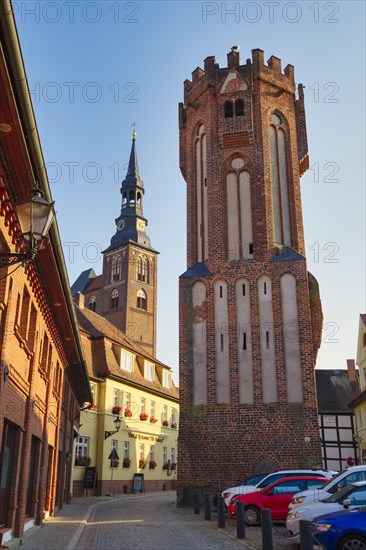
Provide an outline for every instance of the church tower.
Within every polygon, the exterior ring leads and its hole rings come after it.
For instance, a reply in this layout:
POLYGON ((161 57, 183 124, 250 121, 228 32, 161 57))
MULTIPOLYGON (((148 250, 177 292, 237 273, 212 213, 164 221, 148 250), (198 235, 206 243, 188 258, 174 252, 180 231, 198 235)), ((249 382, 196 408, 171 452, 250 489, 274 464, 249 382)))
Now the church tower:
POLYGON ((156 329, 157 281, 157 257, 158 253, 151 245, 146 229, 148 222, 143 213, 143 207, 144 185, 140 177, 136 149, 136 134, 134 131, 127 174, 121 185, 121 191, 122 198, 120 215, 116 219, 116 234, 112 237, 110 245, 103 253, 103 265, 101 303, 101 311, 97 311, 135 342, 144 347, 147 352, 154 356, 156 355, 156 329))
POLYGON ((254 473, 288 467, 321 467, 321 460, 314 369, 321 338, 322 314, 317 282, 307 271, 301 206, 300 177, 309 166, 303 88, 301 83, 296 91, 293 66, 289 65, 282 71, 281 60, 272 56, 265 65, 263 51, 256 49, 244 65, 240 65, 239 48, 235 46, 228 55, 228 66, 221 69, 212 56, 205 59, 204 70, 198 67, 184 83, 184 102, 179 105, 180 151, 180 167, 187 185, 187 270, 180 278, 180 390, 181 412, 179 442, 179 494, 181 499, 183 487, 195 485, 205 490, 221 490, 254 473))

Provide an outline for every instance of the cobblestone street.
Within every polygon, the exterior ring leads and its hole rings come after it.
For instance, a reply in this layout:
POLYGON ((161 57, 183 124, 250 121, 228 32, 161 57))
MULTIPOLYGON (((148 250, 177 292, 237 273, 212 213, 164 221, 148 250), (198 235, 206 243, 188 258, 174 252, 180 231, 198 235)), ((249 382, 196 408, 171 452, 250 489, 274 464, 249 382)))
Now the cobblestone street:
MULTIPOLYGON (((23 539, 12 542, 8 547, 15 548, 21 544, 23 550, 131 550, 167 550, 173 548, 177 550, 226 550, 238 548, 253 550, 262 550, 262 536, 260 527, 246 529, 246 539, 237 541, 235 521, 227 521, 225 529, 217 529, 217 514, 213 512, 211 521, 205 521, 203 508, 200 515, 195 515, 192 508, 176 508, 174 491, 165 492, 119 496, 114 498, 88 498, 76 499, 69 505, 64 507, 58 515, 45 521, 42 527, 36 528, 23 539)), ((273 550, 298 550, 299 546, 279 535, 276 529, 284 531, 284 526, 279 523, 273 533, 273 550)))

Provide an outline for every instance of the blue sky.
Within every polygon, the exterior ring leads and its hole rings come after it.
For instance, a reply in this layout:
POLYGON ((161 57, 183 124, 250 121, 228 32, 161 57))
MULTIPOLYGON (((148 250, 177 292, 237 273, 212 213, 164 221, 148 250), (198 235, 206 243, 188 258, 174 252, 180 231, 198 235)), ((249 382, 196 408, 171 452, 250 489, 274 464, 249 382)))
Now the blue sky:
POLYGON ((266 61, 272 54, 282 59, 283 68, 289 63, 295 65, 295 80, 305 85, 306 112, 311 169, 303 176, 301 185, 308 268, 319 280, 324 316, 323 342, 318 358, 317 368, 345 368, 347 358, 355 357, 359 314, 365 312, 365 188, 364 161, 365 141, 364 108, 365 86, 365 2, 270 2, 155 2, 31 0, 13 2, 28 80, 53 196, 55 200, 60 233, 71 284, 88 267, 101 271, 100 251, 107 247, 115 229, 114 220, 120 213, 120 183, 124 178, 131 145, 131 122, 137 120, 137 147, 141 176, 145 185, 144 214, 149 220, 148 233, 155 248, 159 250, 158 325, 158 358, 173 368, 175 381, 178 382, 178 276, 186 270, 186 187, 179 170, 178 145, 178 104, 183 98, 183 82, 207 56, 214 55, 222 68, 226 65, 226 56, 232 45, 240 45, 241 62, 245 63, 254 48, 264 49, 266 61))

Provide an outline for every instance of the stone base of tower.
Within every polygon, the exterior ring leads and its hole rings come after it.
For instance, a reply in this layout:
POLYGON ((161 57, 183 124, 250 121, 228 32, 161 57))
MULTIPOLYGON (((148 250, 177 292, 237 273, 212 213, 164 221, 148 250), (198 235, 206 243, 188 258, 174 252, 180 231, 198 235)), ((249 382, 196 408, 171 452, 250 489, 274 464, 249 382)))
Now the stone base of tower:
POLYGON ((290 468, 305 468, 322 469, 322 461, 316 408, 306 409, 300 404, 283 404, 274 403, 255 407, 250 405, 234 407, 222 405, 192 407, 190 411, 181 411, 179 442, 179 468, 177 484, 178 504, 182 504, 187 497, 187 488, 191 495, 197 491, 202 494, 207 493, 216 495, 226 488, 236 485, 245 478, 256 473, 266 472, 290 468))

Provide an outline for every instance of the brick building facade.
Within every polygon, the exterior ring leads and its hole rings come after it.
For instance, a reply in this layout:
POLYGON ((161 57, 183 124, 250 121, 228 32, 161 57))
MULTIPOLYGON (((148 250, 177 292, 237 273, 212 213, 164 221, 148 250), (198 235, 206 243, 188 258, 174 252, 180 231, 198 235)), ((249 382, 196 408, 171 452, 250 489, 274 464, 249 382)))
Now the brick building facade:
POLYGON ((258 49, 252 51, 252 59, 240 66, 238 47, 234 47, 228 55, 228 68, 220 68, 213 57, 206 58, 203 69, 197 68, 192 74, 192 81, 184 81, 184 102, 179 105, 180 151, 180 167, 187 184, 187 270, 180 278, 180 385, 181 417, 179 443, 180 466, 178 478, 180 498, 183 486, 192 485, 218 489, 235 484, 238 479, 258 471, 286 467, 321 467, 314 368, 321 337, 322 313, 317 281, 307 272, 303 230, 299 176, 309 167, 307 144, 303 86, 295 87, 294 68, 289 64, 282 72, 280 59, 272 56, 266 66, 263 52, 258 49))
MULTIPOLYGON (((13 266, 0 268, 0 524, 0 545, 13 537, 21 537, 25 531, 68 502, 70 493, 73 441, 78 432, 80 410, 84 402, 90 402, 92 397, 86 370, 56 220, 49 231, 49 241, 42 246, 34 260, 13 266)), ((20 230, 14 204, 28 199, 37 182, 47 201, 51 201, 51 196, 16 30, 10 2, 4 1, 1 6, 0 21, 1 40, 0 61, 0 252, 10 253, 21 252, 20 230)))

